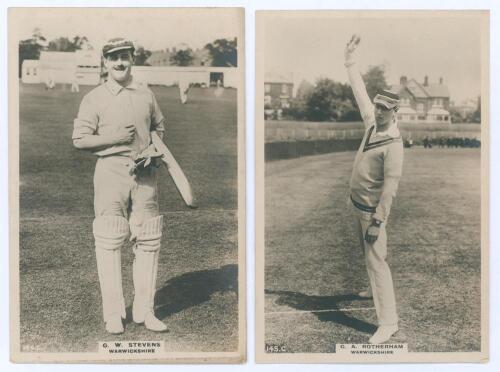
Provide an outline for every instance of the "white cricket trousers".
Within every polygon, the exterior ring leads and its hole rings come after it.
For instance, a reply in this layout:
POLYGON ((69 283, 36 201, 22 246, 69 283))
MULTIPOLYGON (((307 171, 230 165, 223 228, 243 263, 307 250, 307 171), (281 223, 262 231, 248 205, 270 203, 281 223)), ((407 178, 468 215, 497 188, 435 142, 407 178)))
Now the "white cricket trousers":
POLYGON ((398 319, 395 296, 391 272, 389 266, 386 261, 387 251, 387 243, 386 226, 385 221, 380 227, 380 233, 378 239, 372 244, 366 242, 365 237, 366 232, 371 223, 371 214, 359 210, 353 206, 355 213, 355 227, 362 247, 364 251, 366 267, 371 287, 379 325, 394 325, 398 323, 398 319))
POLYGON ((163 221, 159 213, 157 197, 156 171, 152 166, 136 174, 129 172, 135 163, 129 157, 116 155, 98 159, 94 177, 94 196, 95 218, 93 228, 96 245, 96 255, 103 305, 103 315, 105 323, 118 316, 125 317, 125 303, 123 295, 121 269, 121 249, 127 239, 135 241, 134 248, 133 279, 134 283, 134 299, 132 311, 133 318, 136 323, 142 323, 148 313, 154 313, 154 299, 163 221))

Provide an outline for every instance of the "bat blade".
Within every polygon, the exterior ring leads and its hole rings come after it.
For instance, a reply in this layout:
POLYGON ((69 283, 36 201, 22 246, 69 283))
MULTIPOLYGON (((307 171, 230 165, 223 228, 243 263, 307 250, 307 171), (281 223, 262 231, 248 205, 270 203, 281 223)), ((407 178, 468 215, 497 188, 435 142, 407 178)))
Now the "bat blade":
POLYGON ((177 189, 187 206, 191 208, 195 208, 197 207, 193 193, 191 187, 187 178, 181 168, 168 148, 160 138, 156 132, 151 132, 152 142, 158 152, 162 154, 162 159, 177 189))

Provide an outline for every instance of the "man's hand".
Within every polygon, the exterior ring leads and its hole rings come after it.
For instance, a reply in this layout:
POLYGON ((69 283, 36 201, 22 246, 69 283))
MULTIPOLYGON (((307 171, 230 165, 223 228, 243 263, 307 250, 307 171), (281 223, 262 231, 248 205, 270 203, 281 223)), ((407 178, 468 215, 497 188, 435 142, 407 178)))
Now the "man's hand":
POLYGON ((153 144, 150 144, 146 149, 139 154, 135 160, 135 165, 131 168, 130 172, 131 176, 132 174, 145 169, 150 166, 159 167, 161 163, 161 159, 163 155, 157 151, 153 144))
POLYGON ((123 144, 127 144, 131 143, 134 139, 135 135, 135 127, 133 124, 129 124, 124 127, 119 128, 115 134, 115 144, 119 145, 123 144))
POLYGON ((380 226, 378 226, 371 224, 368 228, 365 235, 365 239, 369 244, 373 244, 378 238, 380 231, 380 226))
POLYGON ((357 48, 359 44, 361 39, 358 35, 354 34, 346 45, 344 53, 345 55, 345 62, 348 63, 352 63, 354 58, 354 53, 357 48))

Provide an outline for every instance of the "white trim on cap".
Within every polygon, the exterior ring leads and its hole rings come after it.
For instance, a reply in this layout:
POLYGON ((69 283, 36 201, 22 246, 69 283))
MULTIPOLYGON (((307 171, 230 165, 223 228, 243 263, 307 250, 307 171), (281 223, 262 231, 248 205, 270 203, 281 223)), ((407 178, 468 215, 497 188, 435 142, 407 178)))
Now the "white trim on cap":
POLYGON ((135 49, 131 46, 119 46, 121 47, 117 47, 109 50, 104 54, 103 52, 103 56, 105 56, 112 53, 117 51, 122 50, 135 49))

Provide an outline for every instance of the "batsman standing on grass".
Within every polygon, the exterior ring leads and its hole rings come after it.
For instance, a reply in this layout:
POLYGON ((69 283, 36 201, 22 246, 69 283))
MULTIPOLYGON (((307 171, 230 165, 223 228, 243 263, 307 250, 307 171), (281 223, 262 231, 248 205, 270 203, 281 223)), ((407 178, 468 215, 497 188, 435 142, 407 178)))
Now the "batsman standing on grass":
POLYGON ((163 223, 163 216, 159 215, 155 161, 159 156, 151 142, 151 133, 156 132, 162 138, 164 130, 164 118, 152 91, 134 80, 131 74, 135 47, 131 41, 121 38, 108 40, 101 51, 108 74, 107 81, 90 92, 83 98, 74 126, 72 138, 75 148, 91 151, 98 156, 94 177, 94 200, 95 218, 93 222, 93 230, 98 273, 102 297, 103 313, 106 330, 114 335, 124 332, 123 320, 126 316, 121 273, 121 248, 129 238, 134 243, 133 279, 134 285, 134 296, 132 312, 134 322, 143 324, 152 331, 165 331, 167 326, 154 315, 154 300, 158 262, 163 223))
POLYGON ((364 253, 370 285, 368 290, 360 293, 362 297, 373 297, 379 325, 378 329, 368 342, 375 344, 381 343, 389 340, 392 335, 398 331, 398 318, 391 271, 386 261, 387 251, 386 226, 393 198, 395 197, 402 172, 403 160, 403 142, 397 126, 396 118, 399 102, 399 95, 385 90, 376 95, 372 105, 354 58, 354 53, 361 39, 354 35, 345 48, 345 64, 354 95, 360 110, 365 127, 365 134, 355 158, 350 183, 350 197, 355 216, 355 226, 358 232, 364 253))

